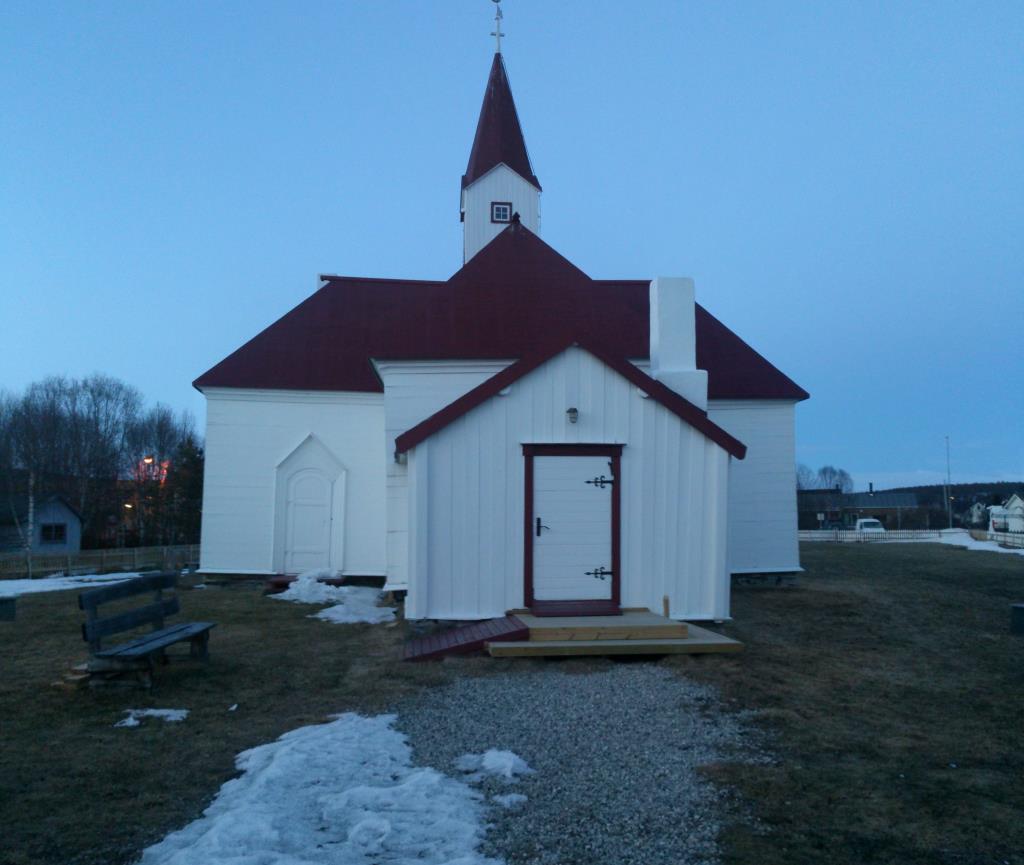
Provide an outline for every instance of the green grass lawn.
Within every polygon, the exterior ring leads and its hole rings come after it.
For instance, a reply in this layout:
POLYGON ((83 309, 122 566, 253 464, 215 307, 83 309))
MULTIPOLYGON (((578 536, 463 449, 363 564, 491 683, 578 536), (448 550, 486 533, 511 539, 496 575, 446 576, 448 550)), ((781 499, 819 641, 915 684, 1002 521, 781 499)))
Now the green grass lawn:
MULTIPOLYGON (((776 863, 1024 863, 1024 753, 1024 638, 1008 635, 1009 603, 1024 600, 1024 559, 933 545, 821 545, 803 547, 805 573, 794 588, 739 587, 734 593, 734 622, 723 629, 748 644, 744 654, 673 658, 659 663, 719 687, 731 708, 752 710, 779 761, 767 766, 709 766, 711 777, 736 789, 755 823, 730 826, 723 839, 728 863, 776 863)), ((74 591, 20 597, 16 622, 0 622, 0 863, 128 863, 145 847, 199 815, 223 782, 233 776, 235 753, 341 711, 378 712, 419 688, 434 687, 459 675, 480 675, 552 662, 475 658, 411 665, 397 660, 406 626, 339 626, 306 619, 311 608, 265 599, 254 583, 182 593, 182 619, 216 621, 209 665, 175 664, 157 671, 153 691, 52 687, 69 666, 85 658, 74 591), (188 708, 192 714, 180 725, 150 720, 133 729, 114 729, 125 708, 188 708)), ((601 668, 608 660, 558 661, 565 670, 601 668)))

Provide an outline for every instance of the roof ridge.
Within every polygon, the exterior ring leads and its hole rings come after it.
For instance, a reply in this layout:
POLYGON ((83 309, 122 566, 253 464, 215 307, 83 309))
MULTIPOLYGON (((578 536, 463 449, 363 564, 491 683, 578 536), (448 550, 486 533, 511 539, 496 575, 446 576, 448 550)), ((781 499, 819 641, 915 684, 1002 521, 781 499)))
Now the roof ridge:
POLYGON ((415 284, 438 285, 444 284, 447 280, 435 280, 413 279, 368 277, 350 276, 335 274, 320 274, 319 278, 321 282, 338 282, 342 281, 349 282, 382 283, 404 284, 402 285, 415 284))
POLYGON ((495 395, 504 388, 522 378, 574 346, 584 350, 600 362, 643 391, 668 410, 737 459, 744 459, 747 449, 745 445, 709 418, 707 412, 670 388, 636 367, 627 360, 607 351, 585 336, 573 335, 550 340, 545 346, 519 359, 400 435, 395 440, 395 454, 400 454, 408 451, 495 395))

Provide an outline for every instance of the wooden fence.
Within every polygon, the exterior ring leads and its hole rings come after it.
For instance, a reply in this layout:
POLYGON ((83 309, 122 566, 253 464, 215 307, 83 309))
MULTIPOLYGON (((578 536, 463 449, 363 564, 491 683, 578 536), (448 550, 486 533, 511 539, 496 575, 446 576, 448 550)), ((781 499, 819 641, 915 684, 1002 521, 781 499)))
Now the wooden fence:
POLYGON ((986 540, 993 541, 1003 546, 1007 547, 1024 548, 1024 533, 1018 532, 1004 532, 972 531, 971 536, 981 540, 986 540))
MULTIPOLYGON (((31 572, 34 577, 43 577, 59 572, 69 575, 81 574, 136 571, 150 569, 178 569, 190 566, 197 566, 199 561, 199 545, 187 545, 90 550, 64 555, 43 554, 31 556, 31 572)), ((28 560, 24 553, 0 553, 0 578, 23 578, 29 575, 28 560)))
POLYGON ((994 542, 1006 547, 1024 548, 1024 533, 991 532, 983 530, 946 529, 942 530, 895 530, 872 533, 851 530, 802 530, 798 532, 800 541, 849 542, 892 542, 937 539, 944 535, 949 536, 959 534, 966 535, 976 540, 994 542))
POLYGON ((829 529, 825 530, 800 530, 798 534, 800 541, 860 542, 874 543, 939 539, 941 535, 939 530, 904 530, 900 529, 882 532, 864 532, 851 529, 829 529))

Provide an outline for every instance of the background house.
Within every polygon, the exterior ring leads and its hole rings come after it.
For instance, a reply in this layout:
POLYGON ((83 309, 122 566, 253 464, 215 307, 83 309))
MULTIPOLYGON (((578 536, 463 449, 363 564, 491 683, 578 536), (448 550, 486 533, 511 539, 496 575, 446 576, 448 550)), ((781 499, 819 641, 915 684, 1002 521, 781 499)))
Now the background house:
POLYGON ((1024 498, 1015 493, 1000 506, 993 506, 990 510, 990 521, 989 530, 999 532, 1024 532, 1024 498))
POLYGON ((889 530, 926 528, 929 521, 928 509, 922 506, 916 494, 904 492, 876 491, 853 493, 845 493, 835 490, 800 490, 798 494, 798 521, 800 529, 839 528, 854 528, 858 519, 876 518, 889 530))
MULTIPOLYGON (((78 552, 81 547, 82 521, 77 511, 61 496, 52 495, 36 498, 34 509, 31 552, 39 554, 65 554, 78 552)), ((6 505, 0 508, 0 551, 11 552, 23 551, 25 547, 23 535, 28 523, 29 500, 27 496, 16 496, 8 499, 6 505)))

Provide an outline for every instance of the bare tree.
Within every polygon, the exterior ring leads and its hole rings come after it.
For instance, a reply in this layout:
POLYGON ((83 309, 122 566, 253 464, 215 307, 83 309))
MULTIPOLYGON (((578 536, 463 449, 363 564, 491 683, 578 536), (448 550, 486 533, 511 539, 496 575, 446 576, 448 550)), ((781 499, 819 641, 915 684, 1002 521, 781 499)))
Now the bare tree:
POLYGON ((108 376, 95 374, 78 382, 74 399, 68 401, 66 421, 71 431, 71 462, 69 475, 74 478, 76 503, 85 520, 91 520, 102 499, 130 467, 129 443, 130 429, 137 423, 141 412, 142 396, 136 388, 108 376))
POLYGON ((845 494, 853 491, 853 481, 849 473, 842 469, 838 469, 834 466, 826 465, 819 469, 817 475, 817 480, 818 488, 823 489, 838 489, 845 494))
POLYGON ((27 561, 28 575, 32 578, 32 560, 31 555, 35 530, 35 509, 37 489, 41 475, 47 472, 60 448, 59 433, 54 429, 57 410, 54 396, 56 389, 32 386, 22 398, 11 403, 5 431, 10 452, 12 470, 20 470, 24 473, 27 498, 27 509, 23 523, 16 509, 12 507, 15 526, 21 541, 27 561))
POLYGON ((192 417, 187 413, 176 416, 168 406, 159 403, 148 411, 140 415, 127 429, 128 476, 133 482, 135 493, 134 505, 138 542, 142 544, 154 540, 161 544, 167 543, 172 533, 173 509, 166 483, 173 462, 183 442, 194 437, 192 417))
POLYGON ((811 490, 817 488, 817 474, 809 467, 804 464, 798 464, 796 470, 796 482, 798 490, 811 490))

